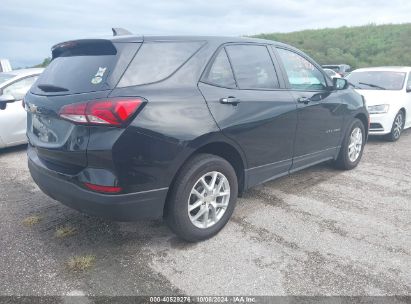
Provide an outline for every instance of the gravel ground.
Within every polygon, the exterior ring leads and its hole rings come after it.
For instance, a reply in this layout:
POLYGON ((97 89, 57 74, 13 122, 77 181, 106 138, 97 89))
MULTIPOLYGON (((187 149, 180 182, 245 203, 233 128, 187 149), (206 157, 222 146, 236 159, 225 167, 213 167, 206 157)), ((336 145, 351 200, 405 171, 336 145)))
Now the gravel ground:
POLYGON ((363 159, 358 168, 348 172, 336 171, 326 163, 257 187, 247 192, 239 201, 233 217, 227 226, 213 239, 197 244, 188 244, 177 239, 161 221, 149 221, 130 223, 113 222, 81 214, 62 205, 43 194, 32 181, 27 168, 25 146, 0 151, 0 295, 62 295, 75 294, 98 295, 169 295, 176 294, 201 295, 397 295, 411 295, 411 136, 411 131, 407 131, 398 143, 389 143, 375 138, 369 141, 363 159), (68 261, 74 257, 84 257, 92 255, 91 266, 82 271, 69 268, 68 261), (69 233, 57 236, 56 231, 68 227, 69 233))

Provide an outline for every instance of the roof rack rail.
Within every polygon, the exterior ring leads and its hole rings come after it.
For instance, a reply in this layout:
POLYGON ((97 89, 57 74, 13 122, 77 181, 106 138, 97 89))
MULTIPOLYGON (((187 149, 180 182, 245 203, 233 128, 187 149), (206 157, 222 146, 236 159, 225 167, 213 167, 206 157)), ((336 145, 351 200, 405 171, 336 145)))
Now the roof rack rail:
POLYGON ((112 28, 113 34, 113 36, 120 36, 127 35, 131 35, 133 34, 129 31, 125 29, 121 28, 112 28))

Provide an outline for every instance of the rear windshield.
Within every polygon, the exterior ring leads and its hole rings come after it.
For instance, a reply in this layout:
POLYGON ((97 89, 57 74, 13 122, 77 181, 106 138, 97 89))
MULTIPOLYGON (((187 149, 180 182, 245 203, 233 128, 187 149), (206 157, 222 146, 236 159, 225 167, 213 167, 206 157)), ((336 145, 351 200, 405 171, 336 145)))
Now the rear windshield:
POLYGON ((123 87, 147 84, 161 81, 167 78, 179 69, 186 62, 200 49, 204 42, 200 41, 196 41, 194 42, 144 42, 140 49, 123 76, 118 85, 118 87, 123 87))
POLYGON ((1 84, 11 79, 17 75, 8 74, 4 73, 0 73, 0 87, 1 85, 1 84))
MULTIPOLYGON (((39 94, 69 94, 82 93, 105 90, 114 88, 125 68, 119 73, 114 73, 117 62, 119 62, 124 45, 115 45, 111 42, 107 40, 87 40, 89 41, 70 42, 58 47, 53 50, 53 58, 50 64, 40 76, 33 91, 39 94), (112 78, 117 74, 117 79, 112 78)), ((133 46, 134 51, 133 56, 137 48, 133 46)), ((131 57, 127 60, 131 60, 132 56, 131 57)))
POLYGON ((367 71, 362 72, 353 72, 347 77, 348 81, 357 87, 357 88, 369 90, 401 90, 404 85, 406 73, 402 72, 382 71, 367 71))

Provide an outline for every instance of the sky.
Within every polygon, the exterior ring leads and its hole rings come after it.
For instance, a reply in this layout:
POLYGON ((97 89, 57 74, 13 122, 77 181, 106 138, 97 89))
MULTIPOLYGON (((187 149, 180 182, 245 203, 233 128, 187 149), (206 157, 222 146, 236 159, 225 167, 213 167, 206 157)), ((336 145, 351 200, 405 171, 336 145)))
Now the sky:
POLYGON ((111 27, 122 27, 138 35, 213 35, 236 36, 276 32, 289 32, 306 29, 330 28, 370 24, 402 23, 411 22, 411 0, 341 0, 337 1, 303 0, 160 0, 80 0, 1 0, 0 15, 0 58, 8 58, 14 68, 29 66, 40 63, 50 55, 50 48, 56 43, 73 39, 111 35, 111 27))

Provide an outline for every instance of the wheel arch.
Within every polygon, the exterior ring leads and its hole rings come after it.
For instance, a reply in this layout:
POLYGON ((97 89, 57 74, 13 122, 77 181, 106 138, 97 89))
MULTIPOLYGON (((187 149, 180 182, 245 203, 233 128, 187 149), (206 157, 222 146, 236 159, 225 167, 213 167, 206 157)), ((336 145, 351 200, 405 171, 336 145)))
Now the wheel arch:
POLYGON ((198 154, 205 153, 215 155, 221 157, 230 163, 233 167, 236 173, 238 182, 238 191, 240 196, 245 189, 246 180, 245 182, 245 172, 246 164, 245 159, 242 155, 240 151, 233 145, 224 141, 215 141, 206 143, 198 147, 189 154, 180 165, 176 171, 171 181, 167 195, 165 207, 166 208, 168 199, 173 188, 174 184, 184 165, 193 157, 198 154))
POLYGON ((366 129, 366 133, 368 136, 369 128, 369 120, 367 116, 363 113, 359 113, 357 114, 356 114, 354 118, 358 119, 363 123, 364 127, 366 129))
POLYGON ((231 164, 235 171, 237 176, 239 193, 241 194, 244 190, 245 184, 245 163, 239 151, 232 145, 228 143, 224 142, 212 142, 214 143, 209 143, 201 147, 192 153, 191 157, 197 154, 202 153, 212 154, 221 157, 227 161, 231 164))
POLYGON ((407 117, 407 113, 405 107, 401 107, 399 111, 402 111, 404 114, 404 121, 407 117))

